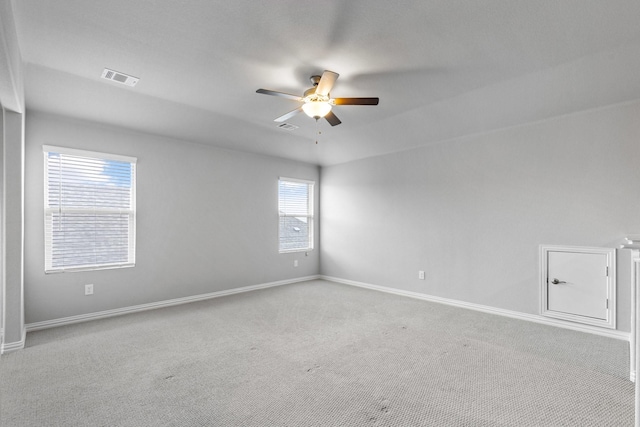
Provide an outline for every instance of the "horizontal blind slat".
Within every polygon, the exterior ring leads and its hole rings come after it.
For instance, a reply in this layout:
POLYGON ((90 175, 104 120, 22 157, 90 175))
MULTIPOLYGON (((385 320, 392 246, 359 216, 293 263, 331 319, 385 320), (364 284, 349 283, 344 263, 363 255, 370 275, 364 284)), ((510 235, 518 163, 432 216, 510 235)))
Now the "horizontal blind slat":
POLYGON ((45 171, 46 175, 45 190, 45 270, 61 270, 79 268, 99 268, 105 266, 132 265, 135 258, 133 251, 135 235, 135 159, 131 162, 113 159, 123 157, 115 155, 105 155, 106 158, 79 155, 80 150, 70 149, 60 149, 74 154, 68 154, 45 151, 45 171))
POLYGON ((280 218, 279 223, 279 247, 281 252, 299 250, 305 250, 313 247, 313 182, 301 181, 290 181, 283 179, 279 179, 279 197, 278 201, 280 218))

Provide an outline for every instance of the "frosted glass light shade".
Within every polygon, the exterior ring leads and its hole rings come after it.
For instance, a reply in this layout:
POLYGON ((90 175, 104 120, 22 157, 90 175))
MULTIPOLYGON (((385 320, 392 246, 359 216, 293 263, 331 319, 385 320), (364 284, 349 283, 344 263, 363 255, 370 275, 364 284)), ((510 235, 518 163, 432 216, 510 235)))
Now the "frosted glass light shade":
POLYGON ((316 101, 311 101, 305 103, 302 107, 303 111, 310 117, 315 118, 321 118, 330 112, 332 107, 328 102, 316 101))

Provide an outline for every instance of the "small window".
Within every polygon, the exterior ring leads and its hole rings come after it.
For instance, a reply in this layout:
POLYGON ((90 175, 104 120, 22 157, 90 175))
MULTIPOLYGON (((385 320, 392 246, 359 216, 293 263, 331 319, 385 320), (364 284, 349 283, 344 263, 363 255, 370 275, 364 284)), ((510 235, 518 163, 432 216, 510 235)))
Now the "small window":
POLYGON ((279 178, 279 250, 281 253, 285 252, 304 251, 313 249, 313 222, 314 216, 313 209, 314 187, 314 182, 302 180, 286 178, 279 178))
POLYGON ((45 169, 44 215, 45 225, 45 272, 54 272, 124 267, 135 265, 135 200, 136 158, 50 146, 43 146, 45 169))

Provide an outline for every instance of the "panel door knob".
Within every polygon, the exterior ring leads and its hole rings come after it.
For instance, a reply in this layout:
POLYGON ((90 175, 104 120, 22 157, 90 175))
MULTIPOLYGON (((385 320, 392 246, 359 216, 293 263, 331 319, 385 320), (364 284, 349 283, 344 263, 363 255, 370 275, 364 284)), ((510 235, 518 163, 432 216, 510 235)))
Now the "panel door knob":
POLYGON ((554 278, 551 283, 554 284, 563 284, 568 282, 565 281, 561 281, 556 278, 554 278))

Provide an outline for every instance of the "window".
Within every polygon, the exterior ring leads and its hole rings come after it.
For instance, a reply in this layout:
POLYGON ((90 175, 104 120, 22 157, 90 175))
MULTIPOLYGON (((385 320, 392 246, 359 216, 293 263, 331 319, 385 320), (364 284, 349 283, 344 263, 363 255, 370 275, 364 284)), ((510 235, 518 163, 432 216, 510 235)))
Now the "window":
POLYGON ((43 146, 45 169, 44 213, 45 225, 45 272, 127 267, 135 265, 135 158, 49 146, 43 146))
POLYGON ((286 178, 280 178, 278 187, 279 201, 279 250, 282 254, 284 252, 303 251, 313 249, 313 222, 314 216, 313 212, 314 182, 302 180, 286 178))

